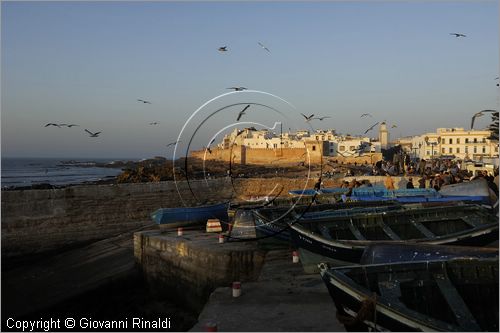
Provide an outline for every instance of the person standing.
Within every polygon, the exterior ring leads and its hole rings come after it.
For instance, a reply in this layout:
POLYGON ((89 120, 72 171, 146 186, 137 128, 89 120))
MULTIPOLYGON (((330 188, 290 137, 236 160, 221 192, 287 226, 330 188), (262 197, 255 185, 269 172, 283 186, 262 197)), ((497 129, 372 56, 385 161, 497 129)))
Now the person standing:
POLYGON ((414 186, 412 181, 412 177, 409 177, 408 181, 406 185, 406 188, 409 189, 414 189, 414 186))
POLYGON ((393 190, 395 189, 394 184, 394 182, 392 178, 388 173, 384 181, 384 186, 389 190, 393 190))

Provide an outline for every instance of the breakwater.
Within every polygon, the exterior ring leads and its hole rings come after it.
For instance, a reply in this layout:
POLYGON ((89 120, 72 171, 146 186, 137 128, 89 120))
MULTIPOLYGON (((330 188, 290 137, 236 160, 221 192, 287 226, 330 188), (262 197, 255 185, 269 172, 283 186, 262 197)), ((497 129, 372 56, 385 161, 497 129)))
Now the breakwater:
MULTIPOLYGON (((207 204, 227 200, 238 200, 280 192, 282 196, 287 194, 288 190, 307 187, 311 188, 314 184, 314 179, 284 178, 276 178, 245 178, 232 180, 228 178, 190 181, 123 184, 74 186, 60 189, 40 190, 23 190, 3 191, 1 201, 2 258, 6 259, 60 250, 64 248, 79 246, 151 225, 150 213, 161 207, 177 207, 185 205, 207 204)), ((325 187, 332 183, 326 182, 325 187)))

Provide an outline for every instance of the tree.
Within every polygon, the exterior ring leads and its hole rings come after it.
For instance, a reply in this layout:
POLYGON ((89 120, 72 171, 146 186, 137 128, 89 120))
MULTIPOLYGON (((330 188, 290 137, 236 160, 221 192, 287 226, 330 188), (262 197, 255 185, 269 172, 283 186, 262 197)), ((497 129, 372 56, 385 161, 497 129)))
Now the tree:
POLYGON ((488 128, 491 132, 489 137, 487 138, 491 140, 498 141, 499 139, 499 112, 493 112, 492 115, 492 122, 489 126, 488 128))

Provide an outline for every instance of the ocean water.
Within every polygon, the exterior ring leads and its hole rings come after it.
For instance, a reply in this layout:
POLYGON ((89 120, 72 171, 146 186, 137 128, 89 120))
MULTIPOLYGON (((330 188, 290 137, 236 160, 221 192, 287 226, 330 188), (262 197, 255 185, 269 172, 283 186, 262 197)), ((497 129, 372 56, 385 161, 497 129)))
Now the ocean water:
POLYGON ((37 184, 47 183, 53 185, 58 185, 81 184, 90 181, 96 181, 115 176, 121 173, 121 168, 106 168, 91 166, 93 162, 103 163, 112 162, 112 159, 94 158, 76 159, 78 158, 9 158, 1 157, 1 184, 2 188, 14 186, 29 186, 37 184), (70 164, 64 164, 65 161, 75 161, 82 164, 88 163, 86 167, 78 166, 70 164))

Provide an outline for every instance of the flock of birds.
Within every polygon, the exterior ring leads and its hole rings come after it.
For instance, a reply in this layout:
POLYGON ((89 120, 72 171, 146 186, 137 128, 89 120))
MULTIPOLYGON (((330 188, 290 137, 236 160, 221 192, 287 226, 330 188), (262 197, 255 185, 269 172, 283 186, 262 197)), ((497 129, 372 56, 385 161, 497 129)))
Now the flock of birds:
MULTIPOLYGON (((60 128, 65 127, 71 128, 72 127, 80 127, 80 125, 76 124, 53 123, 48 123, 43 127, 51 127, 51 126, 60 128)), ((98 135, 102 133, 102 131, 95 132, 91 132, 91 131, 85 128, 84 130, 89 136, 90 137, 98 137, 100 136, 98 135)), ((153 104, 149 101, 141 99, 137 99, 137 101, 146 104, 153 104)), ((156 122, 152 122, 148 124, 150 125, 157 125, 160 123, 155 121, 156 122)))
MULTIPOLYGON (((329 116, 317 116, 316 118, 314 114, 308 116, 302 113, 301 114, 307 123, 313 120, 317 120, 321 121, 328 118, 332 118, 329 116)), ((472 119, 471 129, 473 128, 474 118, 482 116, 486 112, 496 112, 493 110, 483 110, 483 111, 476 113, 472 119)), ((244 109, 239 112, 236 120, 239 121, 245 113, 245 111, 251 106, 247 104, 244 109)), ((454 32, 449 34, 458 38, 462 38, 467 37, 465 34, 461 33, 454 32)), ((248 89, 245 87, 239 87, 236 86, 227 88, 235 91, 242 91, 248 89)), ((218 52, 229 52, 227 44, 226 46, 222 46, 218 48, 218 52)), ((381 122, 377 122, 363 132, 366 134, 373 129, 381 122)), ((259 46, 268 52, 271 52, 265 45, 258 41, 259 46)), ((361 114, 361 118, 366 117, 372 117, 372 115, 368 113, 361 114)), ((392 125, 391 128, 397 128, 397 125, 392 125)), ((498 77, 494 79, 498 81, 498 77)), ((499 84, 496 85, 499 86, 499 84)))
MULTIPOLYGON (((302 113, 301 114, 304 118, 306 123, 316 120, 323 121, 324 119, 331 118, 330 116, 316 116, 312 114, 308 116, 302 113)), ((471 125, 471 129, 473 128, 475 119, 482 116, 486 113, 494 113, 499 111, 493 110, 483 110, 473 115, 471 125)), ((45 127, 53 126, 58 128, 65 127, 71 128, 72 127, 80 127, 76 124, 69 124, 47 123, 45 127)), ((236 121, 239 121, 245 115, 247 110, 251 107, 249 103, 237 115, 236 121)), ((248 90, 248 88, 240 86, 232 86, 225 89, 234 90, 235 92, 248 90)), ((97 137, 103 132, 92 132, 87 129, 83 130, 91 137, 97 137)), ((449 33, 457 38, 462 38, 467 37, 464 33, 449 33)), ((217 48, 220 53, 228 52, 228 45, 217 48)), ((258 41, 258 45, 264 50, 270 53, 271 51, 265 45, 258 41)), ((363 132, 366 134, 377 126, 380 122, 377 122, 363 132)), ((152 104, 151 101, 141 99, 137 99, 138 102, 145 104, 152 104)), ((169 147, 182 142, 180 141, 176 141, 167 144, 166 146, 169 147)), ((372 115, 368 113, 363 113, 359 118, 368 117, 372 117, 372 115)), ((210 146, 215 140, 214 138, 206 149, 211 153, 210 146)), ((150 125, 157 125, 160 123, 156 121, 148 123, 150 125)), ((392 125, 391 128, 396 128, 398 125, 392 125)), ((244 131, 239 131, 238 135, 242 133, 244 131)), ((495 80, 500 79, 497 76, 495 80)), ((498 82, 496 86, 499 86, 498 82)))

